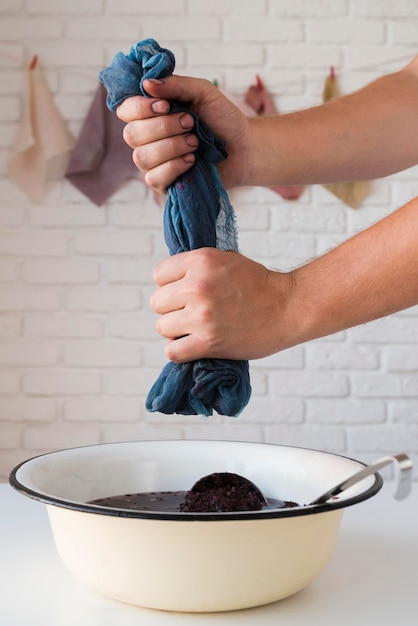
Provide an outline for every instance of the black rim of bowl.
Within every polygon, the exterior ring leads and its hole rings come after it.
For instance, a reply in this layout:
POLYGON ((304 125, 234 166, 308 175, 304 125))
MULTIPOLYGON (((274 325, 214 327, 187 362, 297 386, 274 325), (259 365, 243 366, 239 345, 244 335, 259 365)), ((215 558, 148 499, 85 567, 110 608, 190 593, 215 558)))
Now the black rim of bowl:
MULTIPOLYGON (((348 507, 366 500, 377 494, 383 486, 383 478, 377 471, 374 475, 374 482, 365 490, 351 497, 343 499, 332 499, 324 504, 314 505, 302 505, 290 508, 267 509, 256 511, 189 513, 181 512, 149 511, 115 508, 51 496, 43 492, 29 488, 18 479, 17 474, 23 466, 38 459, 72 450, 83 449, 109 445, 109 446, 140 443, 159 443, 156 441, 132 441, 101 444, 94 444, 90 446, 81 446, 40 454, 25 460, 18 464, 11 472, 9 476, 9 484, 20 493, 45 504, 81 512, 116 517, 160 520, 183 521, 228 521, 264 519, 270 519, 317 514, 348 507)), ((274 444, 264 444, 257 442, 263 445, 310 450, 316 452, 353 461, 364 467, 365 463, 344 455, 297 446, 274 444)), ((225 443, 233 444, 241 442, 227 441, 225 443)), ((201 443, 211 443, 207 439, 201 443)), ((214 443, 223 443, 222 441, 214 441, 214 443)), ((193 439, 187 441, 193 444, 193 439)))

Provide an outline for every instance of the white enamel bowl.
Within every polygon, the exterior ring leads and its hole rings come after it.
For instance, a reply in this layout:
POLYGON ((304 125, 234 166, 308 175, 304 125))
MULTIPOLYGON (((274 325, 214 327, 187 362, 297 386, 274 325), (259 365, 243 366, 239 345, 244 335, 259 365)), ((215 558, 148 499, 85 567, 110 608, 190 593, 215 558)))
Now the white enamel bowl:
POLYGON ((257 443, 190 441, 148 441, 96 445, 53 452, 25 461, 14 469, 10 476, 10 484, 24 494, 46 504, 56 547, 64 563, 86 585, 112 598, 139 606, 172 611, 195 612, 225 611, 246 608, 274 602, 297 592, 313 581, 326 566, 334 549, 344 508, 373 496, 383 485, 379 473, 369 477, 341 494, 337 500, 324 505, 239 513, 162 513, 113 509, 87 504, 91 500, 125 493, 188 490, 198 478, 210 473, 226 471, 241 474, 256 483, 267 498, 290 500, 306 504, 365 465, 361 462, 337 455, 309 449, 257 443))

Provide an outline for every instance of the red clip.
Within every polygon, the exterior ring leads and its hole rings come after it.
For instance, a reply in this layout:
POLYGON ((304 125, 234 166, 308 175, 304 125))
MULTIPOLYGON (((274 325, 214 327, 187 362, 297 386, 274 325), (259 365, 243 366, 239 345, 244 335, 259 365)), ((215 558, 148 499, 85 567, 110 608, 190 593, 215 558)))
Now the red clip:
POLYGON ((37 64, 38 60, 38 55, 35 54, 32 59, 31 64, 30 62, 29 68, 30 70, 34 70, 37 64))
POLYGON ((335 80, 335 70, 334 66, 330 66, 330 76, 331 80, 335 80))

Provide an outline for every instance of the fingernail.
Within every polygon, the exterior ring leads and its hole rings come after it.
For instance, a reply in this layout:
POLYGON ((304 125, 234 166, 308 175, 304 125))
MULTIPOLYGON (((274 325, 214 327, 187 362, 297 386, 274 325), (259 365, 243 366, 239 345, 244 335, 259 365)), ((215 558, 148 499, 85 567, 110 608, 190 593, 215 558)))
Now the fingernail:
POLYGON ((167 101, 163 100, 157 100, 152 103, 151 107, 154 113, 163 114, 165 114, 169 112, 169 104, 167 101))
POLYGON ((193 117, 189 114, 188 113, 184 113, 184 114, 180 116, 179 121, 181 128, 186 129, 184 130, 189 129, 193 127, 194 125, 194 121, 193 117))
POLYGON ((162 79, 150 78, 145 79, 157 85, 165 84, 165 81, 162 79))
POLYGON ((185 136, 185 140, 188 146, 193 147, 197 147, 199 142, 197 136, 193 134, 189 134, 185 136))

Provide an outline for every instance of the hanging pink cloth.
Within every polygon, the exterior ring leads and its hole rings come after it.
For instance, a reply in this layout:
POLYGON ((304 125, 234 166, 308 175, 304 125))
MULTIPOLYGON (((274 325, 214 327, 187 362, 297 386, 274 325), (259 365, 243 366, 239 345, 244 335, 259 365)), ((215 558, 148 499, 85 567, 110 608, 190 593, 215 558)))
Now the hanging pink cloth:
POLYGON ((125 142, 123 138, 123 130, 125 123, 106 107, 106 90, 100 82, 90 107, 78 138, 65 174, 66 178, 95 204, 100 206, 110 198, 124 183, 133 178, 139 179, 140 175, 132 159, 132 150, 125 142))
MULTIPOLYGON (((256 84, 249 87, 245 96, 245 104, 249 106, 256 115, 277 115, 278 113, 274 101, 258 75, 256 76, 256 84)), ((270 186, 269 188, 277 193, 285 199, 290 200, 295 200, 300 197, 304 190, 304 186, 297 185, 293 186, 270 186)))
POLYGON ((44 75, 35 56, 27 71, 27 86, 21 123, 12 149, 12 153, 8 166, 8 171, 11 181, 25 193, 33 202, 38 203, 42 200, 48 180, 55 180, 63 176, 74 143, 74 139, 56 106, 44 75))

